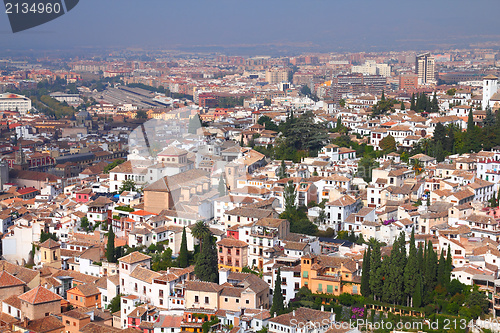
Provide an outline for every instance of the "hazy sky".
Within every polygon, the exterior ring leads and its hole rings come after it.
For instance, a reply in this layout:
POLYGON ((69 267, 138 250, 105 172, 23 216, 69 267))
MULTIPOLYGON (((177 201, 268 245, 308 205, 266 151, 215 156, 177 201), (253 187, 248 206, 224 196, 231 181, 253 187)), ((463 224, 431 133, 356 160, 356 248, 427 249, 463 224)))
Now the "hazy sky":
POLYGON ((0 42, 3 49, 38 48, 50 49, 57 48, 114 46, 119 47, 155 47, 167 49, 182 46, 187 47, 192 46, 262 44, 310 44, 314 48, 340 50, 401 49, 433 48, 435 44, 449 43, 457 45, 487 40, 500 42, 500 0, 466 1, 462 0, 250 0, 81 0, 79 4, 71 11, 58 19, 27 31, 13 34, 10 29, 6 13, 0 13, 0 42))

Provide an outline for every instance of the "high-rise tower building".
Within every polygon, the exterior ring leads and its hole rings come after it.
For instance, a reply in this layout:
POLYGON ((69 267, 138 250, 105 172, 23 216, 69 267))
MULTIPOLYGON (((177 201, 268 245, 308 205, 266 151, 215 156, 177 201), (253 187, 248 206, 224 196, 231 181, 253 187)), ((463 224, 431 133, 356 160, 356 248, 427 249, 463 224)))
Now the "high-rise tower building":
POLYGON ((427 84, 435 82, 435 59, 428 53, 417 55, 416 60, 416 65, 415 69, 418 76, 419 84, 427 84))

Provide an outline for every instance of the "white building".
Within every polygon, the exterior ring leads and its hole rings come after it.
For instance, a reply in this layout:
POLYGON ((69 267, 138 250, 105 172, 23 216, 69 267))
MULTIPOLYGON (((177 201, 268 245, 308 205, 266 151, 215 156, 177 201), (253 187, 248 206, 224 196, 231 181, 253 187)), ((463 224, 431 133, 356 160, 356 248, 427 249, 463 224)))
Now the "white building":
POLYGON ((22 115, 26 114, 30 111, 32 107, 30 99, 24 96, 10 93, 0 94, 0 111, 18 111, 22 115))
POLYGON ((483 98, 482 105, 483 111, 488 106, 493 107, 494 105, 494 101, 492 101, 492 98, 497 101, 500 96, 496 96, 498 91, 498 77, 497 77, 493 75, 489 75, 483 78, 483 98))

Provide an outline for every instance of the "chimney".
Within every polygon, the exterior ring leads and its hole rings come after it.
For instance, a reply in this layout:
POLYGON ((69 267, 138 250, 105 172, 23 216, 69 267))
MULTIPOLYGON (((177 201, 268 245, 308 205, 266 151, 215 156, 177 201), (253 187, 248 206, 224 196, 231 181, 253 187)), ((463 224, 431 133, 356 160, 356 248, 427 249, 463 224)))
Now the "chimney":
POLYGON ((324 305, 321 305, 321 311, 324 312, 324 305))
POLYGON ((295 318, 295 310, 293 310, 292 314, 295 318))
POLYGON ((23 324, 23 325, 25 328, 29 325, 28 324, 29 321, 27 317, 24 317, 23 324))

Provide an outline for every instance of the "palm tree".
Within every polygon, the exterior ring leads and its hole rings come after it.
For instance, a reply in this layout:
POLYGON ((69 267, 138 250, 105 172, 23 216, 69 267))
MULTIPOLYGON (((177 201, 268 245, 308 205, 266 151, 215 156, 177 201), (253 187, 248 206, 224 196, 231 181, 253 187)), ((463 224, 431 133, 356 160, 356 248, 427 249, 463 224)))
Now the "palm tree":
POLYGON ((197 239, 200 243, 200 250, 201 252, 202 245, 202 241, 205 235, 211 233, 210 229, 207 226, 204 222, 204 221, 199 220, 201 221, 197 221, 191 230, 192 236, 197 239))

